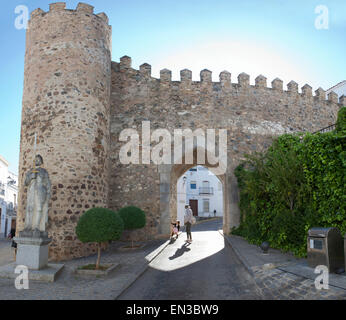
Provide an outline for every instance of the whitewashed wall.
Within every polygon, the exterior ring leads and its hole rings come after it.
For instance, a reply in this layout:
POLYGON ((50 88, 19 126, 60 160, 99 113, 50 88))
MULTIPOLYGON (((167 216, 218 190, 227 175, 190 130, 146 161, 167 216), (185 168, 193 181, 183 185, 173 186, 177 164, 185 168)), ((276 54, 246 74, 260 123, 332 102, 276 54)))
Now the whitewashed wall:
POLYGON ((337 85, 327 90, 326 94, 328 94, 332 91, 334 91, 340 98, 342 95, 346 96, 346 80, 344 81, 343 81, 337 85))
POLYGON ((223 217, 223 200, 222 183, 216 176, 203 166, 197 166, 197 171, 190 171, 190 170, 185 173, 186 178, 186 203, 188 204, 190 199, 198 200, 198 216, 205 217, 214 216, 214 210, 216 210, 216 216, 223 217), (203 187, 203 181, 209 181, 209 188, 213 188, 213 194, 200 194, 200 188, 203 187), (203 199, 209 199, 209 212, 204 212, 203 207, 203 199), (196 181, 196 189, 191 189, 191 182, 196 181))
POLYGON ((15 220, 15 216, 9 215, 12 213, 9 209, 10 203, 14 209, 17 205, 18 189, 18 176, 8 171, 8 163, 1 155, 0 157, 0 206, 1 210, 0 227, 0 238, 7 237, 7 236, 11 229, 11 224, 12 220, 15 220), (15 182, 14 184, 9 184, 9 182, 12 178, 15 182))
POLYGON ((181 221, 180 222, 180 225, 183 226, 184 224, 185 205, 187 204, 186 201, 186 181, 184 181, 183 176, 179 178, 177 184, 177 220, 181 221))

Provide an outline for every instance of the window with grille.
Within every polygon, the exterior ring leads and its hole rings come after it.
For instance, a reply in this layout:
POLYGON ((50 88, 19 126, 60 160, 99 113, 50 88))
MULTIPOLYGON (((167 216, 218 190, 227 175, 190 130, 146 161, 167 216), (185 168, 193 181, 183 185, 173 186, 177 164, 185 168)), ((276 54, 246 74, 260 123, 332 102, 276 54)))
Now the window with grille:
POLYGON ((209 199, 203 199, 203 212, 209 212, 209 199))

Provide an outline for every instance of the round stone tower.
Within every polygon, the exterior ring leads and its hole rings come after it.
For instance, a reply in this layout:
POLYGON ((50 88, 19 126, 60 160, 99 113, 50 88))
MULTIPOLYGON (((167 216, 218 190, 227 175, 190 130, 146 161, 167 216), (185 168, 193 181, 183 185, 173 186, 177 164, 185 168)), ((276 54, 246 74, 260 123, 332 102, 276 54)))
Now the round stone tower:
POLYGON ((37 136, 37 147, 36 153, 42 155, 44 162, 43 167, 47 169, 52 183, 51 197, 49 211, 48 233, 53 240, 50 246, 50 258, 60 260, 87 255, 94 251, 94 246, 81 244, 76 238, 75 229, 78 219, 83 212, 92 207, 108 207, 108 182, 109 120, 111 73, 111 28, 108 24, 108 18, 104 13, 94 14, 92 6, 80 2, 75 10, 67 10, 64 2, 52 3, 48 12, 38 9, 32 12, 26 36, 26 48, 22 116, 19 173, 19 202, 17 224, 17 231, 23 230, 26 205, 26 189, 24 185, 24 175, 33 165, 35 132, 37 136))

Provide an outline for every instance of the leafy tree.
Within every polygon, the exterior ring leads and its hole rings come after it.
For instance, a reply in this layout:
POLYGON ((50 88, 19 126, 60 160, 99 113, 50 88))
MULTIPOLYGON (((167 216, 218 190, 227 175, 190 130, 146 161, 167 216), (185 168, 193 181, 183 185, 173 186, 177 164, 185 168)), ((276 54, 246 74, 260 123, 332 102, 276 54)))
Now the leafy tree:
POLYGON ((84 213, 79 220, 76 228, 76 232, 78 239, 84 243, 92 242, 96 242, 98 245, 98 255, 95 270, 99 269, 101 256, 101 244, 108 241, 113 240, 118 240, 121 236, 124 229, 124 224, 118 213, 108 209, 104 208, 92 208, 84 213))
POLYGON ((344 132, 345 134, 346 128, 346 107, 341 107, 338 113, 338 116, 337 120, 336 127, 337 132, 344 132))
MULTIPOLYGON (((124 222, 124 229, 127 230, 131 230, 143 228, 146 224, 146 217, 144 211, 137 207, 133 206, 128 206, 123 208, 118 211, 119 215, 122 219, 124 222)), ((133 239, 132 241, 132 248, 133 246, 133 239)))

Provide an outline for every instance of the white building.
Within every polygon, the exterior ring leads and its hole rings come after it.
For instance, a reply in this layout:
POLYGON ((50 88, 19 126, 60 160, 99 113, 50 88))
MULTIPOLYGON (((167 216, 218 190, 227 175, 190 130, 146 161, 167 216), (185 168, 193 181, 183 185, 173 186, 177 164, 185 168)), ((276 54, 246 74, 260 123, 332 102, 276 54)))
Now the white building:
POLYGON ((184 224, 185 205, 187 204, 186 200, 187 196, 186 191, 187 190, 186 185, 186 177, 184 180, 184 177, 180 177, 182 178, 178 179, 177 186, 177 220, 181 221, 180 222, 180 225, 183 226, 184 224))
POLYGON ((213 173, 203 166, 198 166, 193 168, 192 168, 183 175, 179 180, 186 180, 186 204, 189 204, 195 216, 202 217, 212 217, 216 216, 221 217, 223 216, 223 198, 222 183, 213 173))
POLYGON ((0 238, 5 237, 9 234, 11 228, 15 228, 16 218, 17 203, 18 187, 18 176, 8 171, 9 163, 0 155, 0 238))
POLYGON ((346 96, 346 80, 344 80, 326 91, 327 95, 328 94, 332 91, 334 91, 339 97, 339 99, 342 95, 346 96))

